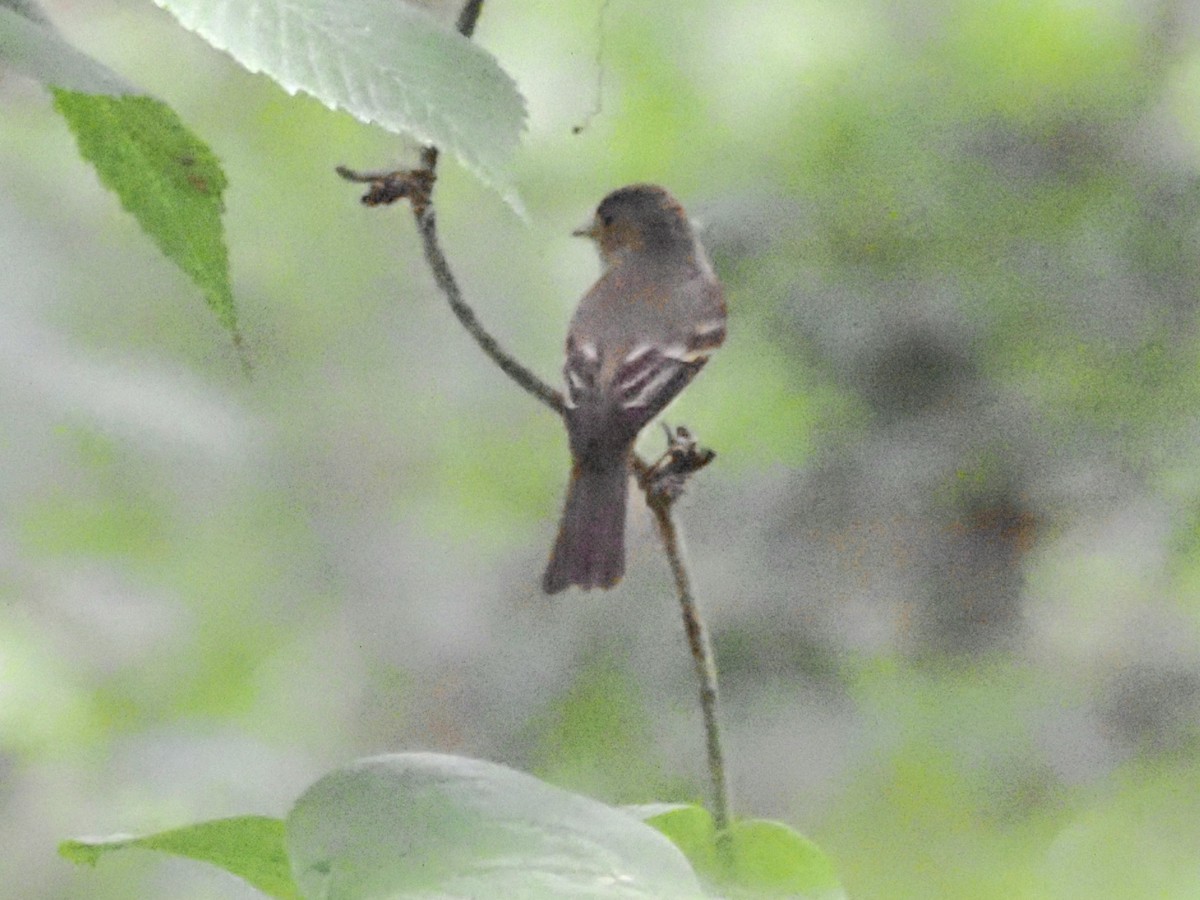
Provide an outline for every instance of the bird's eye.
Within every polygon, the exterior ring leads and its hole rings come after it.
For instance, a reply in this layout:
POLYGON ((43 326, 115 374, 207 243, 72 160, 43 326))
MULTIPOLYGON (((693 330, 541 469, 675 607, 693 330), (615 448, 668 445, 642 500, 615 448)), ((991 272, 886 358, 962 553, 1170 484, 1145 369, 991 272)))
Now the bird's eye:
POLYGON ((613 224, 614 218, 611 214, 605 214, 601 213, 599 217, 600 217, 601 223, 604 227, 608 227, 613 224))

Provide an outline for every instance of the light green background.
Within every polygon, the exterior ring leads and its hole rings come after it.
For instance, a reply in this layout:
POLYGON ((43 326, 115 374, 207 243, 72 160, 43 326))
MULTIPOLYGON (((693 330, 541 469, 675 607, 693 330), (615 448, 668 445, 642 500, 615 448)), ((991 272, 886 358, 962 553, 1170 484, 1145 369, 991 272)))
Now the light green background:
MULTIPOLYGON (((477 34, 528 95, 532 125, 517 170, 529 226, 451 162, 437 188, 444 247, 480 317, 531 367, 554 378, 567 316, 598 270, 592 250, 568 236, 609 188, 640 179, 666 183, 702 223, 731 304, 730 342, 671 413, 721 454, 680 505, 702 601, 722 666, 727 749, 738 810, 790 822, 830 852, 852 897, 977 898, 1194 897, 1200 892, 1198 572, 1197 299, 1200 286, 1200 41, 1187 4, 1093 2, 607 2, 529 2, 491 0, 477 34), (604 92, 595 116, 599 35, 604 92)), ((224 160, 233 284, 255 372, 250 380, 203 300, 98 185, 40 87, 0 77, 0 856, 0 883, 14 898, 249 897, 250 891, 218 871, 135 853, 80 871, 53 856, 60 837, 158 829, 238 812, 280 815, 312 779, 357 755, 423 748, 487 757, 614 802, 700 798, 706 787, 694 683, 663 561, 644 513, 631 522, 629 578, 612 594, 543 598, 537 588, 567 471, 560 425, 491 368, 451 319, 433 286, 406 210, 365 210, 332 168, 388 166, 400 153, 396 140, 246 74, 144 0, 45 4, 71 41, 172 105, 224 160)))

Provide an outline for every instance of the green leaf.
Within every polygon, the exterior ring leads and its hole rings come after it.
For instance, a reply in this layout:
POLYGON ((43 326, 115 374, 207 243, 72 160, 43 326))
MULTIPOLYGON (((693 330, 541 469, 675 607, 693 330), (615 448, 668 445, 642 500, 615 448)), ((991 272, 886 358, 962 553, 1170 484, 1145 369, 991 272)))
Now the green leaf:
POLYGON ((65 841, 59 847, 60 854, 75 863, 93 865, 105 854, 131 847, 157 851, 210 863, 225 869, 269 896, 281 900, 299 900, 300 896, 292 880, 284 847, 284 822, 261 816, 243 816, 206 822, 141 837, 122 835, 96 839, 88 838, 65 841))
POLYGON ((175 113, 161 101, 145 96, 108 97, 55 89, 55 105, 77 138, 81 155, 94 165, 102 182, 117 194, 124 208, 130 212, 167 257, 176 263, 199 287, 220 321, 238 339, 236 316, 230 284, 221 217, 226 179, 213 152, 183 125, 175 113))
POLYGON ((831 862, 816 845, 782 823, 766 820, 742 820, 734 822, 729 829, 729 850, 733 865, 726 864, 717 846, 716 831, 711 815, 702 807, 668 804, 655 804, 627 808, 634 814, 659 830, 681 849, 702 877, 730 896, 829 898, 845 896, 831 862))
POLYGON ((17 11, 3 7, 10 4, 0 3, 0 66, 9 67, 46 85, 91 93, 117 96, 140 93, 105 65, 76 49, 64 40, 35 6, 17 5, 17 11))
POLYGON ((106 67, 70 46, 44 17, 37 6, 22 0, 11 10, 15 0, 0 0, 0 62, 43 82, 54 90, 55 104, 76 137, 82 156, 94 165, 103 183, 118 195, 122 203, 166 255, 197 283, 212 308, 240 346, 221 222, 224 175, 212 151, 182 124, 173 111, 160 101, 139 92, 106 67))
POLYGON ((525 123, 525 103, 514 83, 491 55, 423 10, 400 0, 245 0, 156 0, 187 28, 230 55, 251 72, 264 72, 290 93, 307 92, 331 108, 345 110, 359 119, 446 149, 519 211, 509 169, 525 123))
POLYGON ((297 885, 305 896, 330 900, 362 900, 366 898, 485 897, 693 898, 703 896, 697 879, 681 853, 664 837, 627 814, 500 765, 452 756, 419 753, 384 756, 359 761, 322 778, 301 797, 287 819, 287 843, 297 885))

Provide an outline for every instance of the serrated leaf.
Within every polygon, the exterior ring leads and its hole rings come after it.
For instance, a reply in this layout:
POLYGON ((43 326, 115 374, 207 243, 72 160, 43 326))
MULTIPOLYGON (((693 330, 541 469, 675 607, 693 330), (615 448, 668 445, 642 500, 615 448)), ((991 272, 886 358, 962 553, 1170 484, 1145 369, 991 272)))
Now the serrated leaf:
POLYGON ((287 819, 287 844, 296 883, 306 897, 328 900, 507 897, 692 898, 704 895, 684 856, 658 832, 616 809, 546 784, 533 777, 496 764, 437 754, 400 754, 363 760, 323 777, 300 798, 287 819))
POLYGON ((827 900, 845 897, 830 859, 813 843, 783 823, 767 820, 738 820, 729 827, 728 856, 724 856, 718 847, 715 826, 711 815, 702 807, 670 804, 627 807, 629 811, 660 831, 681 849, 698 872, 710 883, 730 896, 821 898, 827 900))
POLYGON ((33 5, 19 5, 15 11, 0 3, 0 64, 35 79, 50 87, 60 87, 83 92, 116 96, 140 93, 106 66, 68 44, 33 5))
POLYGON ((512 80, 491 55, 420 8, 396 0, 157 0, 186 27, 229 54, 251 72, 264 72, 290 93, 306 92, 332 108, 345 110, 360 119, 451 152, 470 170, 520 210, 508 170, 525 124, 524 101, 512 80))
POLYGON ((122 206, 133 215, 166 256, 176 263, 199 287, 222 324, 237 338, 236 314, 230 284, 221 217, 226 180, 215 154, 179 121, 179 117, 165 104, 151 97, 108 97, 55 89, 55 104, 76 137, 81 155, 94 165, 102 182, 119 196, 122 206))
POLYGON ((297 900, 300 896, 292 879, 284 847, 284 823, 276 819, 259 816, 243 816, 210 821, 141 837, 121 835, 104 838, 87 838, 65 841, 59 847, 60 854, 75 863, 93 865, 104 855, 128 848, 138 848, 157 851, 213 864, 234 874, 269 896, 281 900, 297 900))

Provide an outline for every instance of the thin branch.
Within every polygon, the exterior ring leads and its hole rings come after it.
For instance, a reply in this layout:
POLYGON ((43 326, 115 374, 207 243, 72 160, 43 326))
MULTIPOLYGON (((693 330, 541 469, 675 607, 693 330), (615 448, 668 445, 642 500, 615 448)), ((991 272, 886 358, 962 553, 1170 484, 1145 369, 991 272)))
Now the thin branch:
POLYGON ((468 38, 472 37, 474 30, 483 6, 483 0, 468 0, 461 10, 456 23, 456 28, 463 36, 468 38))
POLYGON ((485 353, 517 384, 561 416, 567 411, 562 393, 551 387, 504 350, 496 340, 479 322, 472 308, 465 301, 439 244, 436 227, 436 216, 431 203, 420 211, 414 210, 418 227, 422 235, 425 255, 439 287, 445 295, 452 310, 463 326, 485 353))
MULTIPOLYGON (((423 242, 424 254, 439 288, 446 298, 452 311, 469 334, 498 367, 520 386, 560 416, 565 413, 566 404, 562 393, 545 382, 506 351, 479 321, 473 309, 465 300, 438 240, 436 218, 432 197, 439 155, 438 147, 430 145, 421 149, 420 168, 386 172, 360 173, 343 166, 337 166, 336 172, 346 180, 371 185, 361 201, 367 206, 387 205, 402 199, 409 200, 423 242)), ((468 39, 473 33, 483 6, 483 0, 468 0, 460 12, 456 27, 468 39)))
POLYGON ((674 502, 680 495, 686 479, 715 458, 715 452, 699 447, 687 428, 679 427, 673 432, 664 424, 668 439, 668 450, 653 465, 634 455, 632 462, 636 477, 657 523, 671 570, 700 689, 700 702, 705 730, 707 758, 712 790, 712 813, 718 838, 718 848, 728 861, 731 850, 727 830, 730 821, 730 800, 720 736, 718 683, 715 660, 706 626, 695 599, 688 570, 681 532, 673 513, 674 502))
POLYGON ((713 792, 712 813, 718 837, 725 833, 729 824, 729 794, 726 780, 718 717, 718 684, 714 658, 707 630, 694 598, 680 534, 669 502, 658 502, 651 504, 663 541, 664 549, 670 565, 683 618, 685 630, 700 687, 700 701, 705 728, 708 765, 713 792))

